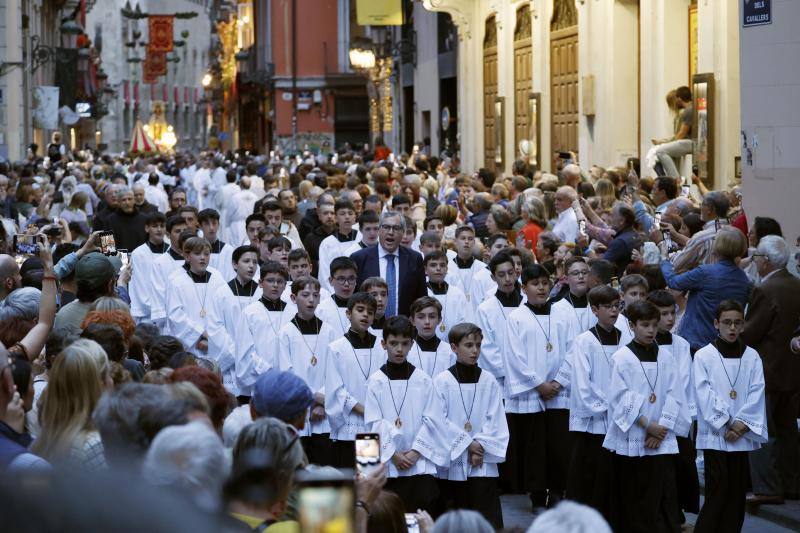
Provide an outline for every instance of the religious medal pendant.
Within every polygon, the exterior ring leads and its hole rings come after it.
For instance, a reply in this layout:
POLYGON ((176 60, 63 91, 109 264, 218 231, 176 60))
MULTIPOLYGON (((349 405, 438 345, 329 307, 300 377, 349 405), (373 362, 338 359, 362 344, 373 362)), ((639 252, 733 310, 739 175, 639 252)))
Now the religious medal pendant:
POLYGON ((649 397, 649 402, 651 403, 655 403, 657 398, 655 393, 653 391, 649 397))
POLYGON ((471 432, 473 428, 471 422, 468 420, 464 425, 464 427, 465 431, 470 432, 471 432))
POLYGON ((201 308, 199 315, 202 319, 203 318, 206 316, 206 312, 204 308, 201 308))
POLYGON ((546 351, 548 352, 552 352, 553 348, 553 347, 552 343, 548 341, 546 345, 546 351))
POLYGON ((402 421, 400 417, 398 416, 395 421, 394 423, 397 428, 401 428, 402 426, 402 421))
POLYGON ((316 366, 318 361, 316 357, 313 354, 310 360, 310 364, 313 366, 316 366))
POLYGON ((445 332, 446 328, 446 326, 442 323, 441 325, 440 323, 439 329, 441 332, 445 332))
POLYGON ((729 394, 730 398, 735 400, 737 397, 737 393, 735 389, 731 389, 730 393, 729 394))

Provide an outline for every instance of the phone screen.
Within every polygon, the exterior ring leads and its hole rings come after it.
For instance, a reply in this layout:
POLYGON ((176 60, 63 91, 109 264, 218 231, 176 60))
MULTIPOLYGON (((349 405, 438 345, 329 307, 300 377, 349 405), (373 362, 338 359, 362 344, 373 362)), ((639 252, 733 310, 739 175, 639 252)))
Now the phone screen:
POLYGON ((38 255, 40 251, 40 245, 36 235, 15 234, 13 238, 14 250, 17 255, 38 255))
POLYGON ((108 256, 117 254, 116 246, 114 236, 112 232, 103 232, 100 236, 100 243, 101 253, 108 256))
POLYGON ((419 533, 420 530, 418 520, 416 515, 412 513, 405 513, 405 517, 406 525, 408 533, 419 533))
POLYGON ((125 267, 130 263, 130 253, 128 250, 124 249, 119 249, 118 252, 122 266, 125 267))
POLYGON ((585 220, 581 219, 580 221, 579 219, 579 231, 582 237, 583 236, 587 236, 586 231, 586 224, 585 220))
POLYGON ((661 223, 661 213, 655 213, 654 218, 654 222, 656 227, 660 227, 661 223))
POLYGON ((355 458, 357 473, 360 475, 367 475, 375 469, 381 467, 380 456, 380 439, 378 433, 362 433, 356 435, 355 448, 355 458))
POLYGON ((355 499, 352 479, 340 479, 342 480, 318 481, 301 481, 298 493, 299 515, 300 530, 305 533, 314 533, 328 531, 354 531, 354 525, 353 519, 355 499))

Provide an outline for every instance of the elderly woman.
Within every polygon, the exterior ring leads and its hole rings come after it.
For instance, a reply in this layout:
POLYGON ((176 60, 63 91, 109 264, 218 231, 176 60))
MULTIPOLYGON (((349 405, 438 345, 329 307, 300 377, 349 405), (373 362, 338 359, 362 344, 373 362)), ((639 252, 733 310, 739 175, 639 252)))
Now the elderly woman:
MULTIPOLYGON (((698 267, 681 274, 676 274, 667 254, 666 246, 662 238, 658 238, 662 258, 661 268, 669 288, 689 292, 685 313, 676 332, 688 341, 693 352, 714 340, 717 334, 714 324, 716 309, 720 302, 730 299, 740 302, 743 306, 747 303, 749 291, 749 281, 744 271, 737 266, 737 262, 747 251, 747 239, 739 230, 724 226, 717 232, 712 251, 715 261, 698 267)), ((653 235, 661 233, 654 230, 653 235)))

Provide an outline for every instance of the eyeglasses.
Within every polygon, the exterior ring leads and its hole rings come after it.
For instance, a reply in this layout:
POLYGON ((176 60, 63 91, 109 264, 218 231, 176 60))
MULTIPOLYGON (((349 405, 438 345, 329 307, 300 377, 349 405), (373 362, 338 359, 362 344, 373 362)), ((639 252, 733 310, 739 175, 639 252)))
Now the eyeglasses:
POLYGON ((278 285, 285 284, 286 280, 282 278, 266 278, 261 281, 265 284, 272 285, 278 285))
POLYGON ((403 226, 399 225, 395 225, 383 224, 379 228, 385 231, 390 233, 394 232, 399 232, 403 231, 403 226))
POLYGON ((612 309, 619 310, 623 309, 623 304, 621 303, 617 303, 615 304, 599 304, 598 307, 611 310, 612 309))
POLYGON ((578 271, 568 272, 568 275, 571 276, 579 278, 583 278, 588 277, 590 271, 586 270, 581 270, 583 271, 578 271))
POLYGON ((357 279, 356 277, 335 277, 332 279, 338 283, 344 285, 352 285, 356 283, 357 279))
POLYGON ((744 321, 742 320, 723 320, 719 322, 723 326, 729 328, 731 327, 740 328, 744 326, 744 321))

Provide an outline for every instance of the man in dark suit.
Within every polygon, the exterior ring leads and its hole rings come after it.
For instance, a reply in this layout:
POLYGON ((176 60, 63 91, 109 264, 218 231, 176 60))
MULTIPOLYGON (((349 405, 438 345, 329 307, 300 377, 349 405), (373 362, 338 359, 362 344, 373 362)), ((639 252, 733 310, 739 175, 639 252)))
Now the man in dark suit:
POLYGON ((800 469, 798 446, 797 414, 800 397, 800 357, 791 351, 791 343, 800 313, 800 281, 786 270, 790 250, 785 240, 778 236, 762 237, 754 257, 762 282, 752 293, 747 310, 745 327, 742 336, 745 343, 758 351, 764 366, 769 444, 750 454, 750 466, 754 496, 747 498, 750 504, 783 503, 784 497, 797 498, 800 469))
POLYGON ((377 245, 361 249, 350 256, 357 266, 357 286, 361 286, 362 282, 369 277, 378 276, 386 280, 389 289, 385 316, 390 317, 398 314, 409 315, 411 303, 416 299, 426 295, 425 275, 422 256, 415 251, 399 246, 405 231, 405 219, 400 213, 389 211, 381 215, 379 230, 379 241, 377 245))

